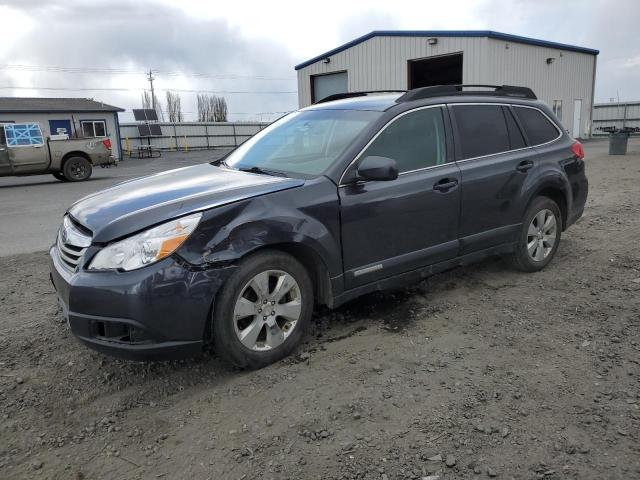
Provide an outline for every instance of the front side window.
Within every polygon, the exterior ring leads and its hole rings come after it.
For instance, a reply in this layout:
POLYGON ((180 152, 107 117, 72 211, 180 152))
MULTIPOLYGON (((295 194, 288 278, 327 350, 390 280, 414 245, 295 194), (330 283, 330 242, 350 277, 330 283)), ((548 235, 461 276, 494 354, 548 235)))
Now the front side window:
POLYGON ((552 141, 559 137, 560 133, 554 124, 538 109, 514 106, 514 110, 522 125, 528 139, 530 146, 538 145, 552 141))
POLYGON ((319 109, 295 112, 275 122, 244 143, 226 158, 225 162, 229 167, 242 170, 248 170, 254 167, 290 175, 314 176, 323 173, 348 148, 362 131, 380 116, 381 112, 368 111, 319 109))
POLYGON ((454 105, 453 110, 457 127, 462 159, 467 159, 505 152, 511 149, 509 133, 502 107, 498 105, 454 105))
POLYGON ((446 163, 445 134, 441 107, 435 107, 410 112, 399 117, 385 128, 364 152, 361 157, 374 156, 388 157, 396 161, 399 173, 417 170, 446 163))
POLYGON ((104 121, 81 121, 83 135, 85 138, 104 137, 106 136, 106 126, 104 121))

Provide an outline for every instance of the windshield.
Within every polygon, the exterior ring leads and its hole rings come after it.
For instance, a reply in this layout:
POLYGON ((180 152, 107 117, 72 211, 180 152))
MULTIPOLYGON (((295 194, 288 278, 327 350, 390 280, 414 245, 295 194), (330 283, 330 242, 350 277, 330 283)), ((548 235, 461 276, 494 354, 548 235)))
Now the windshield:
POLYGON ((327 169, 364 129, 369 124, 381 115, 381 112, 348 110, 310 110, 292 113, 275 122, 248 140, 226 158, 225 163, 232 168, 262 170, 269 172, 280 172, 286 174, 318 175, 327 169))

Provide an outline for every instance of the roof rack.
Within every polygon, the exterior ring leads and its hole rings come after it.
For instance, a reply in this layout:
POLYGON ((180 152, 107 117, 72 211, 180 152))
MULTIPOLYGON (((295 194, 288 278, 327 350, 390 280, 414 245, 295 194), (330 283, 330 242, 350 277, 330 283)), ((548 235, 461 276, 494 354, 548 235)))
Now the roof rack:
POLYGON ((365 96, 369 94, 386 93, 406 93, 406 90, 373 90, 369 91, 347 92, 343 93, 333 94, 323 98, 313 103, 318 104, 336 100, 365 96))
POLYGON ((533 91, 527 87, 504 85, 466 85, 459 84, 455 85, 442 85, 418 88, 410 90, 396 100, 399 103, 441 96, 460 96, 465 95, 484 96, 505 96, 532 99, 536 100, 537 98, 533 91), (465 88, 485 88, 494 90, 462 90, 465 88))

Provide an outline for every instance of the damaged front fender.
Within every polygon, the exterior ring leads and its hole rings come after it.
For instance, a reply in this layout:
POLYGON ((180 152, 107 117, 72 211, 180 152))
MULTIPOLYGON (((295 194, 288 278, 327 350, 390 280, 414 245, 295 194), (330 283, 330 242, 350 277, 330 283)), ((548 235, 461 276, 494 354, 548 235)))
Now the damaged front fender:
POLYGON ((328 274, 332 277, 342 274, 339 220, 339 206, 336 185, 325 177, 321 177, 307 182, 303 188, 280 191, 240 201, 206 211, 197 230, 180 249, 178 253, 184 260, 195 266, 211 268, 220 265, 234 263, 252 252, 265 247, 291 244, 303 246, 312 249, 323 262, 328 274))

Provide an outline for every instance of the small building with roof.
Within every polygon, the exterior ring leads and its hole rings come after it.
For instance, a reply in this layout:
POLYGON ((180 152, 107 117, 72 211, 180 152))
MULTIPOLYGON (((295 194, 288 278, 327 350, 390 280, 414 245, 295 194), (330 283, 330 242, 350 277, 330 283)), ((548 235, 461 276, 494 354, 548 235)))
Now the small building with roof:
POLYGON ((585 138, 590 135, 598 50, 492 31, 374 31, 297 65, 299 104, 302 108, 333 94, 359 91, 402 90, 428 86, 454 84, 485 85, 509 85, 529 87, 552 108, 570 134, 577 138, 585 138))
POLYGON ((32 122, 39 123, 45 136, 68 134, 70 138, 110 137, 113 155, 122 160, 118 111, 123 113, 124 109, 106 104, 92 99, 82 98, 52 98, 0 97, 0 124, 7 123, 27 123, 32 122))

